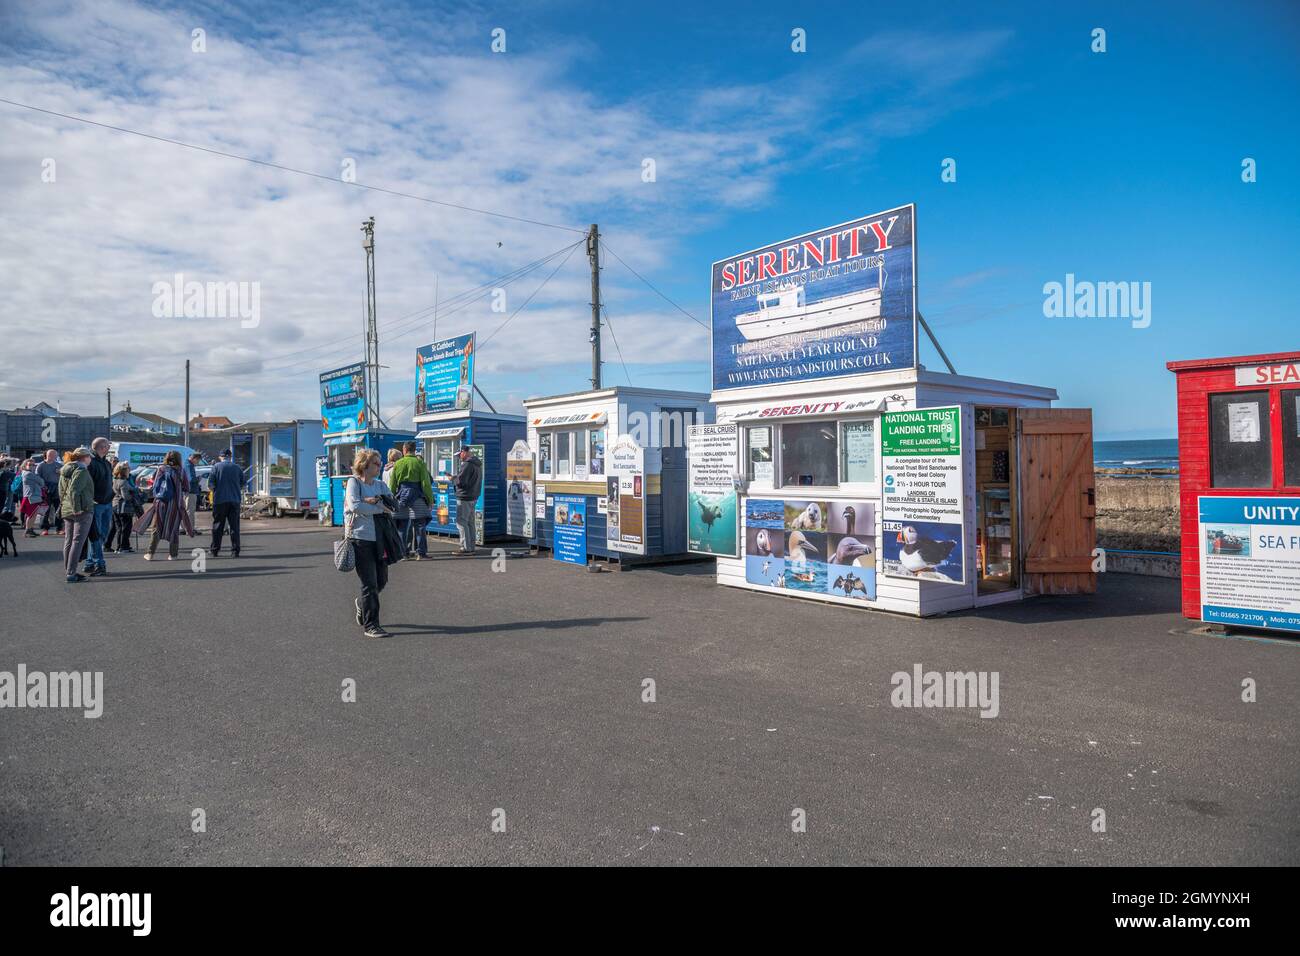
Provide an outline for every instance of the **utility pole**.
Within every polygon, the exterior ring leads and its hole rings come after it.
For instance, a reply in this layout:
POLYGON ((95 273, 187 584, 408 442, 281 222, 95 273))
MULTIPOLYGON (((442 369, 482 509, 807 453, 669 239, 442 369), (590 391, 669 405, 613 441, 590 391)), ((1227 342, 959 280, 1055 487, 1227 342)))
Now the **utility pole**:
POLYGON ((366 254, 367 279, 366 320, 367 411, 367 421, 371 424, 376 423, 387 428, 379 413, 379 367, 377 321, 376 316, 376 284, 374 250, 374 236, 375 220, 373 216, 361 224, 364 235, 363 244, 366 254))
POLYGON ((185 409, 184 432, 184 443, 187 448, 190 444, 190 360, 186 360, 185 367, 185 409))
MULTIPOLYGON (((107 414, 111 420, 112 413, 111 388, 106 388, 107 414)), ((111 421, 110 422, 110 429, 111 427, 111 421)))
POLYGON ((587 252, 591 268, 591 295, 592 321, 590 333, 590 340, 592 348, 592 371, 591 382, 593 390, 599 390, 601 386, 601 342, 600 319, 599 254, 599 236, 597 224, 591 224, 587 239, 587 252))

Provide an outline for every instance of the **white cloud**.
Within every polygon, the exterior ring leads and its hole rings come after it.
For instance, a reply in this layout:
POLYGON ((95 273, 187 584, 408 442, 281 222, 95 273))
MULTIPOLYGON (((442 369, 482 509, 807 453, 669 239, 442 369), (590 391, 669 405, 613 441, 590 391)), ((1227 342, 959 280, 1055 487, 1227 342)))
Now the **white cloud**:
MULTIPOLYGON (((351 157, 361 183, 580 228, 597 215, 621 255, 645 274, 671 261, 677 239, 735 209, 766 202, 807 139, 806 92, 814 78, 688 92, 659 114, 644 100, 614 101, 580 85, 575 44, 491 56, 477 11, 458 5, 456 17, 398 13, 301 15, 290 24, 265 20, 261 13, 160 11, 122 0, 70 0, 6 13, 12 45, 0 61, 0 94, 8 99, 336 177, 351 157), (207 53, 190 52, 190 30, 207 30, 207 53), (656 159, 658 182, 641 182, 641 161, 656 159), (765 118, 735 106, 763 102, 765 118)), ((413 349, 433 337, 431 319, 397 320, 431 304, 436 278, 442 300, 579 240, 575 233, 496 219, 292 174, 0 105, 0 158, 6 229, 0 248, 0 268, 10 280, 0 307, 0 332, 38 336, 37 355, 0 355, 0 407, 35 400, 69 382, 87 396, 112 385, 115 400, 178 418, 184 359, 193 359, 194 404, 234 418, 315 416, 318 371, 362 359, 364 269, 359 224, 375 217, 384 409, 408 399, 413 349), (199 281, 258 283, 261 324, 244 329, 237 318, 155 319, 151 286, 178 273, 199 281), (41 182, 43 159, 56 162, 57 181, 41 182)), ((580 247, 540 295, 479 353, 482 374, 511 373, 500 393, 532 394, 519 363, 548 366, 585 362, 589 318, 586 257, 580 247)), ((707 361, 707 332, 644 290, 611 259, 602 284, 626 361, 650 365, 707 361)), ((875 115, 889 134, 904 134, 935 115, 926 93, 934 82, 956 83, 996 52, 1004 37, 982 35, 962 54, 953 40, 937 63, 913 37, 904 69, 944 75, 875 115)), ((484 299, 442 318, 439 336, 477 329, 482 340, 504 320, 484 299)), ((511 311, 550 272, 550 265, 510 287, 511 311)), ((706 288, 686 308, 706 319, 706 288)))

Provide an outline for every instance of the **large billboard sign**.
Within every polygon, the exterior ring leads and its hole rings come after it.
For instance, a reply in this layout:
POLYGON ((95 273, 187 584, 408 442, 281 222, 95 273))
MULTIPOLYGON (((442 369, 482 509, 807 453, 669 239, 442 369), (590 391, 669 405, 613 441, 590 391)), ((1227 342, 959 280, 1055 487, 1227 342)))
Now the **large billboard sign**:
POLYGON ((471 409, 474 378, 474 332, 422 346, 417 349, 415 415, 456 410, 467 411, 471 409))
POLYGON ((717 390, 824 379, 914 367, 916 360, 915 262, 915 206, 908 205, 812 232, 716 262, 712 266, 711 309, 713 388, 717 390))
POLYGON ((357 363, 320 374, 321 404, 321 414, 324 437, 365 431, 368 426, 366 410, 366 376, 364 363, 357 363))

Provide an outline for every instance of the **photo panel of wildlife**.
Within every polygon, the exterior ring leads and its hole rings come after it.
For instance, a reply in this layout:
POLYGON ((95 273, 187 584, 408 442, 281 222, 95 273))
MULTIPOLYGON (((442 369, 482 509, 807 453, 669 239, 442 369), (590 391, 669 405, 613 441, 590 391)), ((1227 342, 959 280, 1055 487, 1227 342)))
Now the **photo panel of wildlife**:
POLYGON ((792 530, 786 533, 785 587, 794 590, 824 594, 828 593, 828 566, 826 561, 828 537, 824 532, 792 530))
POLYGON ((827 521, 830 503, 823 501, 789 500, 784 502, 785 530, 823 533, 828 530, 827 521))
POLYGON ((747 528, 764 528, 782 530, 786 527, 785 521, 784 502, 780 500, 751 498, 746 500, 745 507, 745 522, 747 528))
POLYGON ((896 577, 960 583, 964 580, 963 569, 962 524, 912 521, 908 522, 882 522, 882 568, 885 574, 896 577))
MULTIPOLYGON (((785 532, 778 527, 758 527, 750 523, 746 529, 745 553, 746 579, 748 583, 771 587, 784 587, 785 532)), ((766 502, 775 506, 779 509, 781 502, 766 502)), ((757 504, 751 500, 748 505, 757 504)))
POLYGON ((876 600, 876 512, 874 503, 861 501, 830 501, 828 513, 827 564, 828 593, 836 596, 864 600, 876 600))
POLYGON ((737 496, 735 492, 719 495, 711 495, 690 491, 688 506, 688 550, 695 553, 710 554, 731 557, 737 556, 737 496))

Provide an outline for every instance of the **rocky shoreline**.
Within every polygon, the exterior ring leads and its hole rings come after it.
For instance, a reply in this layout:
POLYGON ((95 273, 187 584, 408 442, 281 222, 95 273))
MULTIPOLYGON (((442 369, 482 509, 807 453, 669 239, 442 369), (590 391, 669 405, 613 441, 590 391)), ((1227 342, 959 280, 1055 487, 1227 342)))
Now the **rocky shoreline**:
POLYGON ((1163 552, 1180 552, 1180 534, 1179 481, 1176 474, 1146 472, 1135 469, 1097 469, 1096 474, 1096 521, 1098 546, 1105 549, 1163 552))

